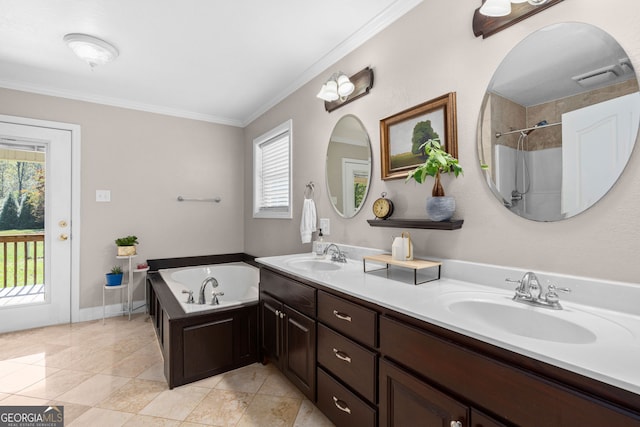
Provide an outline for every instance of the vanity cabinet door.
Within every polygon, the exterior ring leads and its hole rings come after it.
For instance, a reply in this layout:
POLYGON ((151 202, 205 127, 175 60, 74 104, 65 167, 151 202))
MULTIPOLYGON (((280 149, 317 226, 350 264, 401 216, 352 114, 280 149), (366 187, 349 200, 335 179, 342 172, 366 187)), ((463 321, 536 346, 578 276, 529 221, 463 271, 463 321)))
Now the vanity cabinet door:
POLYGON ((283 356, 283 364, 282 369, 284 373, 311 401, 315 402, 316 392, 316 321, 296 311, 285 305, 284 310, 284 316, 281 320, 284 334, 284 342, 285 350, 283 356))
POLYGON ((275 299, 265 294, 260 294, 261 320, 261 346, 263 363, 268 359, 276 365, 280 367, 281 355, 283 349, 282 336, 280 315, 283 311, 283 304, 275 299))
POLYGON ((469 407, 437 390, 400 369, 386 360, 380 360, 380 388, 380 427, 433 426, 448 426, 465 427, 469 426, 469 407))

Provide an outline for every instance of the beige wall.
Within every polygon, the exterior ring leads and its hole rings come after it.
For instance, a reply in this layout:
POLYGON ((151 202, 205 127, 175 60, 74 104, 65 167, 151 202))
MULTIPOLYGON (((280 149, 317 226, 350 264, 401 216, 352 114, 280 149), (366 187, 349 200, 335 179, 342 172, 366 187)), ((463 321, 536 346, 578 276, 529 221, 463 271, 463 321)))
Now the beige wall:
POLYGON ((81 128, 81 231, 80 308, 100 306, 102 302, 101 286, 104 281, 104 273, 116 263, 114 238, 135 233, 140 240, 138 261, 155 258, 238 252, 243 252, 243 204, 242 129, 226 126, 22 92, 0 89, 0 114, 79 124, 81 128), (177 195, 200 197, 221 196, 222 203, 177 203, 177 195), (111 190, 111 203, 96 203, 95 192, 98 188, 111 190))
POLYGON ((81 182, 81 237, 80 308, 100 306, 103 274, 114 262, 114 238, 132 233, 140 237, 139 259, 239 252, 270 255, 309 251, 312 247, 300 243, 299 226, 304 187, 309 180, 317 183, 315 194, 319 216, 331 218, 331 241, 390 249, 391 239, 403 230, 369 227, 372 201, 384 190, 396 205, 396 217, 424 217, 424 201, 431 185, 380 180, 379 119, 451 91, 457 91, 459 154, 466 175, 456 180, 445 178, 446 191, 457 198, 457 217, 465 219, 464 227, 456 232, 412 230, 418 256, 446 257, 565 273, 638 282, 637 256, 640 251, 640 160, 637 148, 616 187, 598 204, 579 216, 557 223, 537 223, 521 219, 500 206, 484 183, 477 159, 475 138, 478 113, 486 86, 502 58, 526 35, 548 24, 569 20, 592 23, 611 33, 627 51, 636 69, 640 69, 640 43, 636 30, 640 12, 635 0, 611 0, 605 9, 599 0, 566 1, 486 40, 474 38, 470 27, 474 5, 463 6, 449 0, 428 0, 242 130, 238 128, 10 90, 0 89, 0 114, 79 124, 82 130, 81 182), (341 219, 330 206, 326 192, 324 161, 329 137, 337 120, 347 113, 359 116, 373 141, 373 186, 363 209, 352 219, 341 219), (252 139, 292 117, 294 131, 294 218, 288 221, 251 218, 251 187, 252 139), (329 114, 315 95, 323 80, 338 69, 353 74, 368 65, 375 70, 375 83, 371 94, 329 114), (178 194, 199 197, 222 196, 221 204, 179 203, 174 200, 178 194), (111 189, 112 203, 95 203, 96 189, 111 189))
POLYGON ((580 21, 599 26, 618 40, 628 53, 636 69, 640 70, 640 41, 637 28, 640 16, 637 0, 610 0, 605 8, 600 0, 565 1, 488 39, 474 38, 471 27, 472 10, 481 2, 456 2, 448 0, 428 0, 245 128, 245 212, 251 212, 251 139, 289 118, 293 118, 294 152, 293 188, 294 194, 294 216, 292 220, 245 219, 245 251, 257 255, 270 255, 308 251, 312 247, 300 243, 299 224, 304 184, 309 181, 325 183, 324 159, 331 130, 341 116, 350 113, 359 117, 371 136, 374 158, 373 187, 362 211, 352 219, 341 219, 330 206, 322 185, 317 186, 316 199, 319 216, 331 218, 331 241, 389 249, 393 236, 400 235, 401 229, 371 228, 365 220, 372 218, 371 203, 384 190, 396 205, 395 217, 424 217, 424 201, 431 185, 380 180, 379 120, 402 110, 451 91, 457 91, 459 159, 465 170, 464 178, 444 178, 445 189, 457 198, 457 217, 465 219, 463 229, 456 231, 412 230, 417 255, 444 257, 633 282, 638 282, 638 256, 640 249, 640 149, 636 148, 626 169, 613 190, 587 212, 570 219, 553 223, 540 223, 522 219, 501 206, 484 183, 477 159, 475 136, 479 110, 487 84, 503 57, 524 37, 543 26, 564 21, 580 21), (314 97, 324 80, 338 69, 352 74, 369 65, 375 71, 375 84, 369 95, 331 113, 324 112, 323 103, 314 97))

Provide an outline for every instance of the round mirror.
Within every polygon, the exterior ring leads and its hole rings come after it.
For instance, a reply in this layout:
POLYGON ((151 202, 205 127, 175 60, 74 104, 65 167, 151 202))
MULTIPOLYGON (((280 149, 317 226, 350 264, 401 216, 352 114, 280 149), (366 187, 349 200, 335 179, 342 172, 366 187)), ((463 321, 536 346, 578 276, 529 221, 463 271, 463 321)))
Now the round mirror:
POLYGON ((571 217, 584 211, 601 199, 615 183, 625 167, 635 144, 640 120, 640 96, 637 79, 629 57, 615 39, 600 29, 584 23, 559 23, 540 29, 519 43, 505 58, 496 71, 488 87, 480 113, 478 137, 479 158, 488 183, 500 203, 519 216, 538 221, 555 221, 571 217))
POLYGON ((363 205, 368 192, 371 173, 371 147, 368 133, 359 119, 353 115, 346 115, 339 120, 334 128, 328 145, 326 163, 326 183, 331 204, 339 215, 346 218, 351 218, 358 212, 363 205))

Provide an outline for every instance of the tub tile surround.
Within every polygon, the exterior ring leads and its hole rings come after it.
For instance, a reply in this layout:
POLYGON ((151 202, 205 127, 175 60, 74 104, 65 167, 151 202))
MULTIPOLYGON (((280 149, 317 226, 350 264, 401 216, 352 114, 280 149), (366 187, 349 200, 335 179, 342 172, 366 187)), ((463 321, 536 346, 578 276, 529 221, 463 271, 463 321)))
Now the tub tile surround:
POLYGON ((103 327, 101 320, 54 326, 10 333, 0 335, 0 384, 5 391, 0 391, 0 405, 64 405, 66 426, 142 426, 201 427, 205 425, 226 426, 267 426, 284 425, 305 427, 332 426, 330 422, 313 407, 277 369, 270 365, 254 364, 187 385, 169 390, 163 374, 162 359, 151 323, 147 315, 137 314, 129 322, 125 316, 109 318, 103 327), (66 359, 86 361, 82 366, 61 361, 66 359), (122 369, 123 365, 140 365, 139 369, 122 369), (88 363, 93 358, 97 363, 88 363), (141 364, 143 358, 149 362, 141 364))
MULTIPOLYGON (((514 296, 515 285, 505 282, 505 278, 520 280, 527 270, 523 269, 453 260, 443 260, 442 280, 413 286, 413 273, 407 269, 392 268, 387 272, 363 273, 362 256, 382 251, 338 244, 349 253, 350 262, 338 272, 311 272, 294 269, 288 262, 296 257, 302 258, 316 256, 310 253, 258 258, 257 262, 304 278, 341 292, 485 342, 612 385, 640 395, 640 372, 637 368, 637 362, 640 358, 640 308, 636 305, 640 298, 640 284, 607 281, 540 271, 534 271, 545 288, 548 280, 560 287, 569 287, 573 291, 569 294, 561 293, 560 300, 566 311, 580 321, 588 321, 589 316, 603 317, 613 322, 613 333, 600 334, 595 343, 577 345, 532 339, 509 334, 496 334, 494 329, 484 327, 446 309, 442 303, 451 293, 464 292, 477 295, 483 292, 501 295, 505 301, 514 296)), ((563 315, 560 311, 549 315, 563 315)))

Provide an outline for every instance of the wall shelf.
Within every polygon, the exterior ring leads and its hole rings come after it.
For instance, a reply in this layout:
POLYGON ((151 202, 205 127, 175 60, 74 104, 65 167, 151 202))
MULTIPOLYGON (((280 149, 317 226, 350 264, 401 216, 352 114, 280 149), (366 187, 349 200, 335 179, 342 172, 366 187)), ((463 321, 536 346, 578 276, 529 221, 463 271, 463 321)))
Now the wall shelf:
POLYGON ((377 227, 409 228, 420 229, 453 230, 460 229, 464 221, 465 220, 434 221, 425 219, 395 219, 389 218, 383 220, 379 219, 367 220, 370 226, 377 227))

